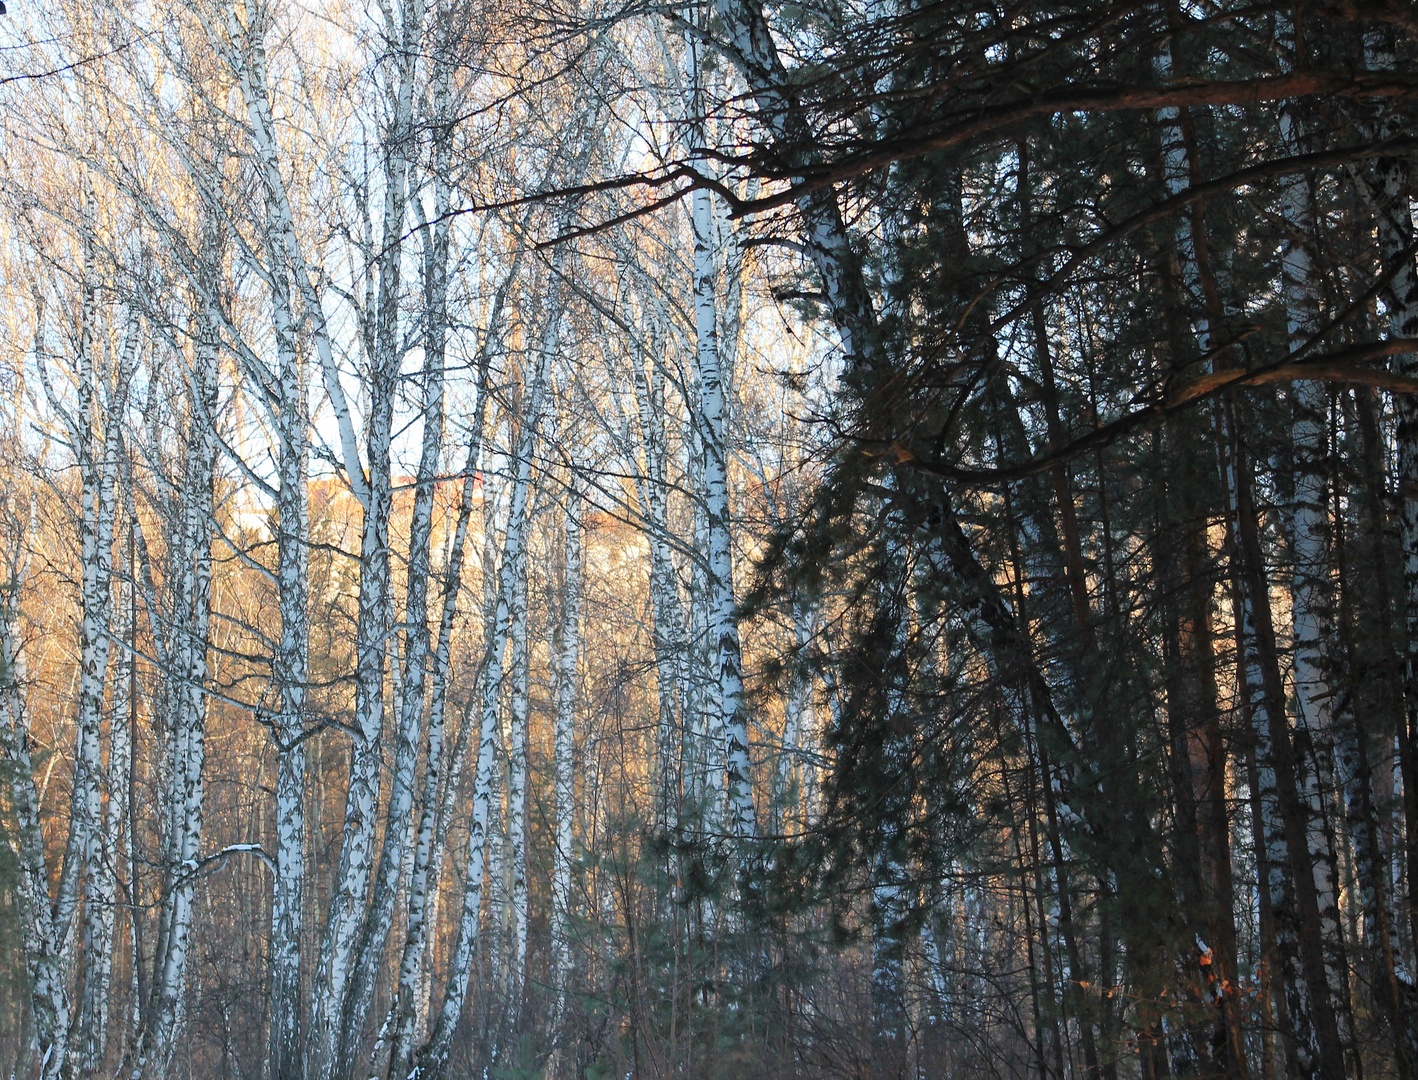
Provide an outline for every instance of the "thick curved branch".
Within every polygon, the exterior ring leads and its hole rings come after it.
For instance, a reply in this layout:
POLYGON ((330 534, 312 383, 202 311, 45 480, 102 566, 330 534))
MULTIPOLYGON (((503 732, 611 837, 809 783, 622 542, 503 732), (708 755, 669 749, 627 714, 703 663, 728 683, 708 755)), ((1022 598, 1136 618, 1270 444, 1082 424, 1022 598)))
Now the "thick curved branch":
POLYGON ((1188 408, 1200 401, 1232 389, 1305 380, 1369 385, 1398 394, 1418 394, 1418 378, 1395 374, 1383 368, 1363 367, 1367 363, 1400 354, 1418 353, 1418 339, 1395 339, 1301 359, 1287 359, 1278 363, 1248 370, 1225 370, 1194 376, 1179 382, 1129 412, 1048 453, 1010 467, 987 469, 965 468, 933 456, 920 454, 908 443, 896 441, 883 448, 863 449, 869 456, 890 456, 897 462, 961 485, 984 487, 1021 480, 1041 473, 1080 454, 1107 446, 1119 438, 1154 421, 1188 408))
POLYGON ((885 140, 834 161, 817 161, 781 171, 762 170, 768 179, 785 180, 797 178, 798 182, 773 194, 750 200, 734 200, 731 213, 737 218, 793 203, 804 194, 899 162, 956 147, 985 136, 996 135, 1025 120, 1068 113, 1150 112, 1166 108, 1245 105, 1321 95, 1358 98, 1409 97, 1418 92, 1418 77, 1401 72, 1338 73, 1307 71, 1250 80, 1185 81, 1153 86, 1068 87, 1041 92, 998 105, 983 105, 929 124, 907 136, 885 140))

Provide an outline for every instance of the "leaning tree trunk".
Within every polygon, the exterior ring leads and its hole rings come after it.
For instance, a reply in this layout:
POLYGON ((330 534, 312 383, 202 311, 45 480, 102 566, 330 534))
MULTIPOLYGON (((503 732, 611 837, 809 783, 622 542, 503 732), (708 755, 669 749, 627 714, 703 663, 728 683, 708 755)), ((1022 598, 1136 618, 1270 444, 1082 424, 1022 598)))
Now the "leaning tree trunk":
POLYGON ((650 598, 659 712, 656 743, 659 774, 657 789, 657 824, 665 831, 680 824, 683 794, 681 787, 683 725, 687 711, 688 645, 685 639, 684 609, 671 545, 667 499, 668 477, 665 426, 664 371, 657 356, 651 355, 651 373, 647 376, 641 357, 631 357, 632 379, 635 388, 645 474, 640 490, 650 551, 650 598))
MULTIPOLYGON (((445 1074, 454 1034, 463 1012, 477 940, 487 858, 488 833, 492 810, 499 707, 518 573, 525 573, 525 546, 532 461, 549 361, 555 350, 549 347, 538 349, 535 369, 525 387, 524 408, 514 459, 515 475, 499 574, 496 604, 488 640, 488 651, 480 695, 478 753, 466 856, 461 915, 437 1017, 427 1043, 420 1049, 412 1074, 423 1080, 440 1080, 445 1074)), ((560 314, 554 305, 549 326, 559 324, 560 314)))
MULTIPOLYGON (((488 400, 491 342, 487 339, 479 353, 475 412, 471 426, 448 565, 444 573, 438 639, 433 653, 427 737, 426 768, 408 891, 405 940, 401 956, 395 1022, 388 1075, 391 1080, 402 1080, 413 1070, 419 1027, 426 1015, 426 967, 439 875, 447 830, 438 826, 449 818, 451 795, 456 789, 462 754, 452 754, 454 768, 445 774, 446 716, 453 622, 461 589, 467 534, 477 491, 488 400)), ((498 325, 500 305, 495 303, 491 326, 498 325)))
POLYGON ((35 787, 30 735, 25 712, 25 675, 18 622, 18 601, 26 569, 21 520, 7 512, 0 526, 5 532, 6 550, 12 554, 5 581, 0 582, 0 746, 9 780, 7 793, 15 829, 14 845, 19 869, 18 908, 34 1032, 40 1056, 39 1075, 46 1080, 60 1076, 65 1065, 71 1016, 67 982, 67 969, 63 966, 52 912, 38 792, 35 787))

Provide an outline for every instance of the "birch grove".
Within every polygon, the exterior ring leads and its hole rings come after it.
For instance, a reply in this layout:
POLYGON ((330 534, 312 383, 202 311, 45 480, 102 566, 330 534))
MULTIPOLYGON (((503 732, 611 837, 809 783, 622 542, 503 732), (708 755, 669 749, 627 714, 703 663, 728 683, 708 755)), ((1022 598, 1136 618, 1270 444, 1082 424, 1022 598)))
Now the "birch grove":
POLYGON ((0 1067, 21 1078, 886 1077, 1396 1077, 1418 1073, 1418 449, 1418 266, 1413 223, 1418 21, 1404 2, 835 3, 741 0, 663 7, 470 0, 25 5, 0 11, 0 920, 0 1067))

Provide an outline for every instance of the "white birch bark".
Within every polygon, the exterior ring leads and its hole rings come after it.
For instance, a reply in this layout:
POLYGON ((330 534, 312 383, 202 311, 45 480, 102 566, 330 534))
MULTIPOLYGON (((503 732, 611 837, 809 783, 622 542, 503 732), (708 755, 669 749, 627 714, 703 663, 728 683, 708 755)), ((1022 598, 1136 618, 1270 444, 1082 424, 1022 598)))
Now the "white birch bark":
POLYGON ((100 737, 111 642, 112 558, 117 502, 121 423, 138 342, 136 320, 129 320, 115 373, 100 368, 99 314, 92 268, 86 264, 77 353, 75 357, 76 404, 68 426, 81 477, 80 559, 81 585, 80 663, 70 820, 56 900, 54 921, 65 969, 73 971, 79 928, 76 921, 87 878, 100 872, 101 774, 100 737))
MULTIPOLYGON (((423 431, 410 525, 405 606, 403 663, 397 698, 398 730, 382 848, 369 904, 355 951, 353 979, 342 1006, 335 1075, 345 1076, 355 1069, 359 1035, 374 995, 414 834, 413 810, 430 652, 428 617, 428 583, 431 567, 434 488, 442 459, 444 412, 444 350, 449 232, 447 220, 440 220, 425 253, 425 286, 427 301, 423 378, 423 431)), ((381 260, 378 341, 378 354, 390 378, 398 372, 397 311, 401 241, 409 171, 404 148, 411 134, 415 60, 422 36, 423 4, 416 2, 401 8, 402 26, 394 26, 392 14, 386 10, 386 33, 401 33, 385 172, 384 251, 381 260)), ((447 179, 450 163, 446 135, 441 145, 435 200, 437 217, 443 219, 451 202, 447 179)), ((375 449, 370 444, 371 490, 375 489, 375 449)), ((446 72, 441 94, 447 96, 446 72)))
MULTIPOLYGON (((1328 450, 1328 390, 1320 380, 1300 380, 1291 387, 1292 491, 1280 508, 1295 557, 1291 581, 1293 650, 1292 664, 1298 729, 1308 735, 1311 766, 1303 771, 1304 792, 1311 816, 1307 833, 1326 951, 1326 972, 1330 995, 1341 1002, 1347 994, 1333 850, 1327 822, 1335 788, 1335 736, 1332 719, 1332 686, 1333 596, 1325 466, 1328 450)), ((1280 179, 1280 209, 1287 230, 1281 246, 1281 282, 1286 310, 1288 347, 1291 353, 1304 347, 1319 325, 1320 294, 1309 247, 1315 232, 1306 177, 1292 174, 1280 179)), ((1302 153, 1303 133, 1295 102, 1282 103, 1278 117, 1282 150, 1291 157, 1302 153)), ((1296 67, 1298 43, 1291 18, 1283 12, 1276 16, 1276 35, 1285 67, 1296 67)), ((1340 1009, 1341 1037, 1347 1045, 1353 1040, 1345 1022, 1349 1010, 1340 1009)))
POLYGON ((322 303, 296 230, 294 208, 281 168, 281 155, 271 103, 265 37, 270 31, 271 12, 263 3, 246 8, 247 22, 243 23, 235 9, 227 9, 225 26, 207 25, 208 34, 237 78, 246 115, 254 162, 267 206, 267 234, 279 268, 289 274, 301 303, 302 322, 314 347, 337 431, 340 463, 355 499, 368 508, 370 488, 361 463, 353 419, 339 376, 334 347, 322 303))
MULTIPOLYGON (((511 682, 508 707, 506 825, 510 909, 506 913, 511 925, 511 950, 506 968, 511 1015, 515 1019, 520 1013, 526 970, 530 896, 528 874, 529 679, 527 530, 532 516, 530 502, 521 529, 521 541, 515 548, 517 563, 513 576, 511 621, 509 628, 511 650, 510 665, 511 682)), ((561 341, 561 281, 566 247, 560 246, 553 255, 545 320, 539 345, 538 376, 539 396, 551 366, 559 360, 561 341)), ((537 400, 537 412, 525 418, 524 423, 540 424, 541 401, 537 400)), ((534 443, 529 441, 525 454, 530 455, 534 443)), ((535 425, 530 433, 533 440, 537 437, 535 425)))
MULTIPOLYGON (((44 1075, 56 1070, 91 1072, 96 1048, 87 1027, 106 1018, 108 979, 116 881, 106 855, 102 734, 112 637, 113 548, 118 506, 123 424, 139 345, 140 322, 130 311, 120 331, 101 313, 92 229, 93 199, 85 186, 82 271, 72 372, 73 406, 55 389, 50 358, 43 346, 43 309, 40 305, 36 336, 36 368, 49 405, 62 422, 80 474, 80 591, 79 664, 73 771, 67 835, 52 910, 42 840, 24 862, 29 904, 43 903, 50 918, 38 921, 32 912, 27 947, 38 951, 29 960, 37 989, 42 983, 48 1004, 36 1007, 44 1075), (43 1020, 64 1014, 66 1027, 71 1018, 67 982, 73 976, 77 987, 79 1053, 69 1061, 70 1033, 44 1030, 43 1020), (117 342, 108 338, 117 329, 117 342)), ((29 773, 13 782, 23 841, 28 801, 33 797, 33 813, 40 812, 29 773)), ((19 726, 12 734, 11 754, 28 770, 27 733, 19 726)), ((16 695, 16 725, 23 705, 16 695)))
MULTIPOLYGON (((941 492, 926 509, 929 535, 926 555, 946 580, 955 581, 962 620, 996 670, 1015 672, 1023 687, 1011 686, 1017 713, 1023 717, 1029 707, 1038 712, 1040 721, 1051 726, 1064 747, 1072 741, 1051 702, 1048 688, 1035 667, 1026 642, 1020 639, 1007 605, 974 554, 947 495, 941 492)), ((866 374, 887 372, 891 365, 859 259, 853 250, 833 191, 815 187, 797 200, 806 253, 817 271, 847 360, 866 374)), ((792 84, 759 5, 755 0, 716 0, 715 9, 723 24, 731 49, 758 107, 759 121, 772 137, 809 158, 815 144, 810 130, 786 89, 792 84)), ((1066 790, 1070 781, 1066 775, 1059 781, 1066 790)))
MULTIPOLYGON (((510 907, 505 913, 510 923, 510 952, 506 969, 510 1010, 514 1023, 520 1011, 526 950, 529 895, 527 876, 527 803, 529 724, 528 574, 526 539, 529 525, 523 524, 523 542, 517 547, 518 565, 513 577, 512 609, 509 630, 511 652, 509 664, 510 687, 504 743, 508 757, 505 818, 510 907)), ((528 512, 529 521, 535 514, 528 512)))
MULTIPOLYGON (((109 764, 102 777, 107 803, 95 805, 96 821, 102 824, 92 839, 83 887, 83 959, 80 982, 75 1063, 79 1076, 93 1076, 102 1066, 106 1045, 117 881, 115 872, 117 828, 127 791, 126 772, 128 752, 122 696, 126 688, 126 657, 120 655, 118 663, 105 665, 114 669, 116 678, 111 711, 103 708, 101 699, 96 707, 109 717, 109 764)), ((118 455, 122 453, 119 437, 127 395, 126 388, 135 360, 137 335, 131 329, 118 372, 119 385, 110 392, 116 396, 106 409, 105 429, 112 434, 111 450, 106 450, 104 468, 114 470, 110 484, 117 483, 118 455)), ((108 571, 111 576, 112 535, 117 512, 116 497, 111 495, 110 523, 100 533, 107 532, 108 571)), ((112 632, 111 608, 103 618, 102 632, 109 637, 112 632)), ((112 604, 112 586, 105 588, 105 604, 112 604)))
POLYGON ((3 522, 8 559, 6 580, 0 584, 0 747, 7 767, 10 805, 16 828, 15 845, 19 871, 18 891, 20 923, 35 1038, 39 1056, 38 1075, 45 1080, 60 1076, 66 1066, 71 1015, 66 970, 63 966, 51 901, 38 794, 35 783, 30 735, 25 710, 25 669, 18 629, 18 603, 26 569, 21 521, 7 514, 3 522))
POLYGON ((784 707, 784 725, 779 756, 775 771, 774 800, 775 830, 787 832, 789 819, 794 816, 806 821, 807 816, 803 802, 803 762, 805 746, 815 728, 813 717, 813 679, 807 656, 816 629, 817 605, 807 598, 794 597, 791 604, 794 644, 784 707))
POLYGON ((678 576, 669 539, 667 450, 664 423, 664 371, 657 359, 652 362, 649 377, 638 358, 632 358, 631 366, 636 396, 644 466, 644 481, 639 485, 651 555, 650 594, 656 666, 658 707, 657 754, 660 769, 657 811, 661 829, 677 825, 681 804, 682 730, 689 673, 684 611, 678 576))
POLYGON ((426 1014, 426 959, 441 847, 440 839, 435 837, 444 791, 456 782, 456 775, 444 777, 445 714, 452 624, 461 583, 461 575, 480 452, 482 419, 485 411, 486 368, 480 377, 478 413, 465 467, 449 567, 444 576, 444 589, 438 641, 432 659, 431 690, 426 740, 426 767, 408 890, 405 939, 399 963, 398 989, 388 1075, 393 1080, 407 1076, 414 1063, 415 1039, 426 1014))
MULTIPOLYGON (((482 987, 482 994, 504 1006, 509 1002, 510 965, 505 962, 508 952, 509 845, 507 796, 509 733, 506 712, 507 685, 511 682, 508 658, 504 655, 501 676, 504 688, 494 729, 493 753, 494 763, 488 789, 486 919, 481 925, 478 946, 479 958, 489 977, 482 987)), ((495 1033, 488 1050, 494 1059, 500 1050, 495 1033)), ((510 646, 511 630, 509 625, 505 640, 510 646)), ((498 1013, 505 1016, 505 1009, 499 1008, 498 1013)), ((514 597, 509 611, 516 606, 514 597)))
MULTIPOLYGON (((487 839, 493 835, 493 802, 501 797, 497 791, 499 764, 495 756, 498 744, 497 727, 485 738, 478 701, 490 657, 499 593, 497 520, 502 499, 509 496, 516 481, 500 486, 494 476, 484 488, 482 545, 479 557, 483 597, 481 607, 484 642, 483 660, 468 703, 459 719, 433 821, 428 891, 429 897, 424 935, 430 943, 437 939, 445 912, 441 881, 448 859, 449 824, 454 818, 471 752, 473 788, 468 797, 475 811, 480 798, 486 803, 482 823, 485 864, 487 839), (481 750, 490 737, 493 756, 484 763, 481 750)), ((417 1068, 418 1056, 432 1039, 442 1009, 442 997, 436 1007, 432 1001, 432 968, 426 967, 421 1009, 428 1019, 429 1034, 413 1052, 412 1070, 417 1068)), ((480 888, 484 878, 477 878, 480 888)))
MULTIPOLYGON (((297 234, 291 200, 283 176, 271 102, 264 41, 270 29, 270 10, 260 5, 247 9, 244 25, 235 10, 227 12, 224 38, 211 28, 213 40, 222 42, 242 96, 256 166, 267 204, 267 230, 273 261, 269 274, 283 281, 288 274, 301 301, 303 321, 313 344, 336 425, 345 479, 364 510, 357 644, 355 743, 345 807, 346 826, 335 887, 321 945, 309 1036, 303 1033, 306 1073, 328 1076, 334 1054, 354 935, 368 883, 379 777, 378 754, 382 729, 384 653, 381 622, 387 614, 388 564, 390 372, 376 368, 367 438, 371 469, 367 478, 361 463, 354 425, 341 383, 326 318, 297 234)), ((287 850, 287 868, 276 873, 288 901, 278 904, 285 923, 298 922, 295 878, 303 873, 303 839, 297 806, 303 793, 304 754, 295 737, 282 740, 286 755, 284 797, 280 799, 278 833, 287 850)), ((288 1007, 278 1029, 281 1038, 292 1047, 296 1042, 288 1007)), ((287 975, 292 970, 292 945, 288 940, 280 964, 287 975)), ((393 326, 381 326, 382 343, 396 332, 393 326)), ((397 190, 388 196, 397 202, 403 198, 402 175, 397 190)), ((400 227, 386 220, 386 232, 400 227)), ((402 203, 394 216, 402 223, 402 203)))
POLYGON ((701 426, 697 418, 697 378, 687 391, 689 415, 684 426, 683 443, 686 457, 685 480, 693 493, 691 547, 687 616, 688 632, 684 690, 685 698, 680 755, 684 799, 690 810, 692 830, 699 836, 720 831, 723 814, 723 760, 715 745, 721 701, 713 661, 715 654, 710 613, 712 593, 708 560, 708 513, 704 497, 706 461, 701 426))
MULTIPOLYGON (((384 199, 376 265, 378 279, 372 340, 367 339, 369 400, 364 433, 366 476, 360 481, 359 453, 346 450, 346 470, 365 511, 360 544, 353 739, 340 852, 316 975, 310 1070, 317 1077, 343 1077, 350 1073, 363 1022, 361 1003, 368 1000, 389 929, 389 916, 399 884, 409 833, 408 823, 421 708, 400 733, 401 760, 396 761, 382 869, 375 881, 374 849, 384 767, 385 684, 392 619, 389 524, 392 510, 391 454, 394 399, 403 356, 399 308, 415 78, 423 21, 423 5, 416 0, 395 12, 386 6, 384 33, 395 66, 386 88, 389 112, 382 154, 384 199)), ((292 258, 309 313, 320 304, 307 285, 303 259, 292 258)), ((323 357, 327 391, 334 400, 340 375, 323 357)))
MULTIPOLYGON (((1257 761, 1258 793, 1264 824, 1263 851, 1257 854, 1266 864, 1276 939, 1282 967, 1283 1000, 1293 1035, 1287 1046, 1292 1067, 1307 1075, 1324 1070, 1340 1048, 1322 1046, 1320 1010, 1327 1010, 1328 985, 1312 978, 1302 950, 1319 946, 1301 939, 1301 906, 1305 899, 1297 881, 1296 867, 1309 862, 1309 846, 1294 844, 1296 823, 1288 819, 1285 810, 1295 779, 1277 672, 1267 660, 1266 643, 1274 644, 1260 552, 1253 549, 1253 522, 1246 521, 1250 466, 1239 450, 1232 403, 1222 400, 1212 412, 1220 453, 1223 486, 1236 547, 1233 592, 1242 655, 1238 664, 1238 684, 1249 711, 1257 761)), ((1193 215, 1184 212, 1177 220, 1178 261, 1199 355, 1208 358, 1216 341, 1212 321, 1217 301, 1207 297, 1193 215)), ((1160 109, 1165 188, 1170 196, 1184 192, 1192 182, 1192 163, 1182 113, 1176 108, 1160 109)), ((1162 76, 1171 75, 1171 57, 1164 52, 1157 65, 1162 76)))
POLYGON ((207 656, 210 626, 215 465, 217 437, 214 422, 217 401, 218 319, 210 308, 198 314, 189 387, 189 403, 177 494, 180 517, 170 528, 167 544, 172 568, 168 665, 162 696, 170 712, 164 798, 169 814, 167 828, 169 834, 160 949, 156 957, 152 1019, 140 1049, 140 1068, 164 1075, 182 1034, 187 996, 187 967, 194 914, 195 872, 200 854, 204 795, 203 772, 205 757, 207 656))
MULTIPOLYGON (((103 1068, 108 1045, 114 936, 118 901, 117 868, 124 863, 125 849, 123 831, 128 818, 129 770, 131 763, 130 695, 132 688, 133 657, 131 650, 121 648, 115 660, 109 715, 108 759, 105 774, 107 796, 100 840, 101 850, 97 870, 86 890, 84 940, 85 967, 77 1024, 79 1044, 76 1048, 76 1071, 81 1078, 97 1075, 103 1068)), ((128 608, 129 588, 119 584, 117 613, 128 608)))
POLYGON ((308 459, 308 415, 305 365, 299 349, 286 271, 277 256, 271 268, 273 328, 278 364, 278 398, 273 419, 277 442, 276 584, 280 622, 278 643, 272 661, 272 679, 278 704, 270 726, 277 757, 275 812, 276 847, 271 919, 270 1004, 267 1051, 272 1080, 300 1080, 304 1075, 304 998, 302 941, 304 936, 306 861, 305 791, 307 767, 305 706, 309 664, 308 562, 309 558, 308 459))
MULTIPOLYGON (((432 839, 427 867, 429 900, 423 934, 429 942, 435 938, 443 909, 440 881, 446 860, 448 832, 470 748, 477 746, 479 716, 474 715, 470 723, 466 717, 458 724, 430 823, 432 839)), ((481 475, 476 471, 484 443, 494 355, 501 346, 505 307, 512 289, 519 279, 523 249, 518 247, 507 264, 493 299, 479 353, 476 404, 468 442, 468 465, 464 475, 463 503, 471 513, 474 485, 481 475)), ((495 506, 505 493, 495 486, 484 488, 482 511, 485 526, 480 554, 484 628, 492 626, 498 595, 497 544, 495 506)), ((440 628, 439 667, 444 687, 451 676, 448 666, 449 634, 461 584, 462 548, 458 547, 456 570, 451 564, 444 591, 444 625, 440 628)), ((426 966, 422 1008, 427 1014, 431 972, 426 966)), ((466 538, 466 519, 459 537, 466 538)), ((442 691, 435 687, 435 704, 442 691)))
MULTIPOLYGON (((1048 728, 1061 747, 1071 747, 1071 737, 1053 705, 1049 687, 1035 667, 1027 642, 1021 637, 1011 612, 973 551, 946 492, 928 493, 924 522, 925 555, 951 589, 960 616, 993 671, 1013 673, 1004 683, 1009 708, 1027 728, 1035 722, 1048 728)), ((848 365, 864 377, 889 375, 892 366, 858 256, 852 249, 834 192, 828 187, 805 191, 797 201, 805 252, 818 272, 848 365)), ((715 10, 721 20, 734 58, 748 83, 766 133, 806 161, 813 160, 815 138, 789 92, 792 81, 782 61, 760 5, 752 0, 716 0, 715 10)), ((1055 778, 1059 796, 1066 797, 1072 784, 1066 767, 1055 778)), ((1059 799, 1070 820, 1083 823, 1081 817, 1059 799)))
POLYGON ((561 1030, 571 978, 571 879, 575 818, 575 740, 581 630, 582 576, 582 523, 583 503, 577 479, 573 474, 566 493, 564 561, 561 620, 557 656, 556 685, 557 694, 553 752, 556 818, 552 868, 552 978, 555 994, 550 1031, 559 1063, 561 1051, 561 1030))
MULTIPOLYGON (((515 452, 515 476, 498 580, 497 599, 488 641, 487 664, 482 678, 478 751, 461 911, 458 930, 436 1022, 409 1076, 439 1080, 444 1075, 453 1036, 464 1007, 478 933, 492 811, 500 698, 504 679, 505 657, 510 641, 518 573, 525 573, 524 545, 529 506, 532 455, 536 440, 548 363, 555 350, 553 340, 537 352, 536 368, 525 390, 523 415, 515 452)), ((559 304, 550 305, 549 328, 559 324, 559 304)))
MULTIPOLYGON (((695 421, 703 455, 703 490, 707 546, 702 551, 707 571, 709 643, 715 696, 713 725, 716 756, 711 768, 723 778, 711 785, 709 829, 740 840, 752 837, 756 829, 742 672, 742 661, 734 591, 729 487, 728 480, 727 391, 718 334, 715 286, 717 231, 711 194, 706 188, 696 188, 692 195, 693 271, 692 291, 695 321, 695 373, 698 392, 695 421)), ((689 154, 694 155, 704 146, 701 41, 692 33, 685 38, 685 82, 691 96, 693 120, 689 125, 689 154)))
POLYGON ((392 508, 391 459, 394 369, 385 366, 370 380, 371 403, 364 440, 369 464, 360 547, 360 577, 356 631, 355 700, 350 771, 346 791, 342 842, 317 970, 312 1028, 313 1074, 320 1077, 343 1075, 340 1044, 348 1013, 350 982, 355 970, 358 933, 366 915, 374 864, 374 845, 381 792, 390 610, 389 524, 392 508))
MULTIPOLYGON (((495 296, 477 364, 476 397, 461 485, 459 506, 443 582, 438 638, 432 662, 425 777, 408 892, 405 940, 399 967, 399 995, 388 1070, 389 1080, 401 1080, 413 1070, 417 1038, 427 1012, 428 978, 427 949, 437 919, 437 895, 453 798, 465 756, 468 730, 466 719, 445 769, 445 715, 449 679, 453 622, 461 590, 468 530, 479 480, 494 337, 501 324, 502 306, 518 268, 516 257, 495 296)), ((446 303, 446 249, 438 253, 442 241, 434 237, 434 263, 429 270, 430 341, 425 347, 442 351, 443 326, 439 314, 446 303)))
MULTIPOLYGON (((1283 971, 1279 973, 1286 996, 1285 1003, 1294 1033, 1293 1052, 1308 1075, 1318 1054, 1310 1002, 1310 989, 1299 966, 1297 931, 1289 872, 1290 854, 1280 810, 1270 700, 1265 691, 1265 676, 1256 643, 1257 626, 1255 604, 1245 583, 1236 588, 1238 631, 1244 647, 1238 663, 1238 680, 1250 717, 1255 750, 1259 791, 1252 793, 1261 807, 1264 835, 1256 839, 1263 849, 1256 854, 1265 866, 1283 971)), ((1178 260, 1199 354, 1206 356, 1211 350, 1213 338, 1197 258, 1192 216, 1180 214, 1176 227, 1178 260)), ((1164 182, 1169 196, 1183 192, 1191 183, 1191 167, 1179 109, 1159 109, 1163 144, 1164 182)), ((1238 475, 1224 406, 1215 408, 1213 415, 1221 451, 1224 487, 1231 519, 1238 522, 1239 509, 1236 503, 1238 475)), ((1170 56, 1157 64, 1162 75, 1170 75, 1170 56)))

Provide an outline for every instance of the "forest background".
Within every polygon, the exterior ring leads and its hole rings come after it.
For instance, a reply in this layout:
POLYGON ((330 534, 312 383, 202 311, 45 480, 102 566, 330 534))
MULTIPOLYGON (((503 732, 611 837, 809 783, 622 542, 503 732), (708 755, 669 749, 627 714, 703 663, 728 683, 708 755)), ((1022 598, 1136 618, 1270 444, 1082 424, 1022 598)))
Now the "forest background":
POLYGON ((1202 1077, 1413 1077, 1418 1069, 1418 762, 1418 250, 1412 220, 1418 14, 1405 0, 917 0, 719 0, 699 6, 463 0, 13 3, 0 21, 0 556, 0 1066, 20 1077, 1202 1077))

